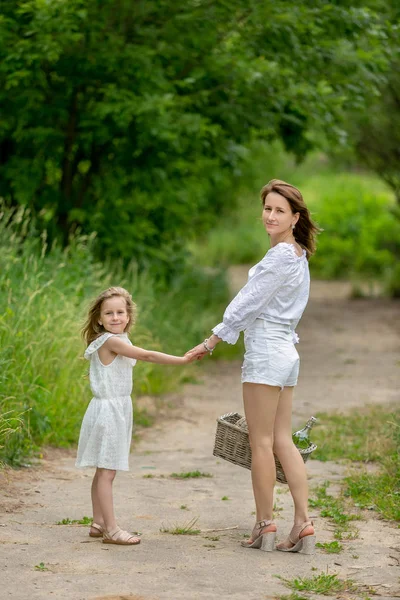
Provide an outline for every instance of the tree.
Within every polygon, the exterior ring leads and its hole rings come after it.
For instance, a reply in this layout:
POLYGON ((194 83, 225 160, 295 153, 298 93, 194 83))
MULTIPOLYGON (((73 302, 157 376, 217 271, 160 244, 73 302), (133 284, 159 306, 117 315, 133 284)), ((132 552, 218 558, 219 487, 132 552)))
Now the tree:
POLYGON ((257 137, 271 140, 280 136, 289 150, 301 157, 314 144, 309 132, 325 131, 333 141, 341 137, 344 110, 361 108, 380 82, 387 61, 382 43, 386 27, 378 12, 361 2, 349 8, 346 2, 275 0, 86 0, 2 0, 0 27, 0 101, 4 111, 0 127, 0 193, 10 205, 28 204, 53 236, 62 233, 65 242, 74 228, 98 232, 99 254, 137 258, 139 265, 153 264, 169 269, 179 259, 188 237, 211 224, 229 200, 229 182, 246 153, 246 146, 257 137))
POLYGON ((367 109, 358 114, 351 114, 349 128, 358 158, 381 177, 393 189, 400 209, 400 6, 396 0, 384 0, 380 2, 376 0, 382 15, 389 25, 386 30, 387 40, 386 47, 388 63, 388 75, 382 81, 368 105, 367 109))

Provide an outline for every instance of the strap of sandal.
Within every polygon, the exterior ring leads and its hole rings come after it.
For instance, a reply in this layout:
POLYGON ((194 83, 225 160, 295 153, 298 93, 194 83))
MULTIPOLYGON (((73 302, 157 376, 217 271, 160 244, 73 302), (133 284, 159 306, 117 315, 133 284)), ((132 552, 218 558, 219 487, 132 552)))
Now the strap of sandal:
POLYGON ((137 536, 134 535, 118 527, 116 530, 107 534, 112 540, 117 541, 128 543, 133 539, 137 539, 137 536))
POLYGON ((103 527, 98 524, 94 522, 92 522, 90 526, 92 528, 98 531, 99 533, 103 534, 103 527))
POLYGON ((294 545, 298 543, 300 539, 300 535, 304 530, 305 529, 310 526, 313 527, 313 523, 311 520, 300 525, 294 525, 289 535, 289 541, 294 545), (295 535, 297 539, 294 540, 291 538, 295 535))
POLYGON ((260 530, 266 527, 267 527, 272 524, 272 522, 271 520, 265 521, 267 520, 262 520, 258 522, 257 521, 255 527, 260 530))

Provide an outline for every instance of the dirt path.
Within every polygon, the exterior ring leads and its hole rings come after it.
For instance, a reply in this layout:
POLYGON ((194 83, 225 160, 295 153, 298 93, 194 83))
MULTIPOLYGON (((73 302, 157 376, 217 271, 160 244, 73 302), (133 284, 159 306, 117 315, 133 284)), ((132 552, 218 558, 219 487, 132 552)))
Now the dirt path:
MULTIPOLYGON (((73 599, 154 600, 271 599, 290 592, 277 577, 304 577, 327 572, 351 579, 361 586, 374 586, 378 598, 400 598, 400 534, 395 525, 378 520, 374 514, 366 511, 364 520, 357 523, 361 534, 358 539, 345 542, 343 553, 330 555, 319 551, 312 557, 241 549, 239 542, 250 530, 254 520, 250 472, 212 457, 215 420, 221 414, 232 411, 241 412, 240 363, 223 363, 210 360, 202 382, 186 386, 183 393, 169 398, 168 403, 173 405, 152 429, 140 433, 131 458, 131 472, 118 474, 115 489, 116 509, 121 524, 144 532, 142 545, 132 548, 108 546, 87 537, 87 527, 56 525, 62 518, 79 519, 90 514, 89 490, 92 473, 74 469, 74 453, 70 451, 51 451, 38 469, 2 475, 0 495, 0 556, 2 567, 1 598, 21 600, 73 599), (162 533, 160 527, 170 528, 187 524, 193 517, 198 519, 195 527, 203 531, 199 535, 187 536, 162 533), (168 477, 173 472, 198 470, 212 474, 210 478, 179 480, 168 477)), ((299 425, 315 411, 345 411, 350 407, 399 402, 399 303, 380 300, 347 300, 347 285, 317 282, 313 286, 310 304, 299 328, 302 371, 296 394, 294 425, 299 425)), ((311 488, 328 479, 335 485, 346 473, 346 467, 312 460, 308 464, 311 488)), ((291 516, 291 503, 286 486, 278 486, 276 497, 279 537, 286 535, 291 516)), ((319 541, 332 541, 332 526, 315 511, 313 515, 319 541)), ((367 598, 367 588, 360 587, 360 592, 351 598, 367 598)), ((242 281, 243 270, 234 271, 235 280, 242 281)))

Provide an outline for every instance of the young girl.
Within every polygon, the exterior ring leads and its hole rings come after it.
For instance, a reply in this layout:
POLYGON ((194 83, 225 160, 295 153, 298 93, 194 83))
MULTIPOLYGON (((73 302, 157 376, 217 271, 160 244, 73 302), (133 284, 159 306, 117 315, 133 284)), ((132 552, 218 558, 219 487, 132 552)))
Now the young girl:
POLYGON ((132 432, 132 370, 137 360, 157 363, 182 365, 191 362, 195 358, 174 356, 133 346, 127 335, 134 321, 136 307, 129 293, 121 287, 111 287, 100 294, 91 305, 87 319, 82 331, 82 335, 88 345, 84 357, 90 361, 90 381, 93 397, 85 413, 81 427, 76 467, 96 467, 91 489, 93 512, 93 521, 89 533, 90 537, 103 537, 103 543, 125 545, 140 544, 140 539, 117 526, 113 505, 112 486, 117 470, 129 470, 128 461, 132 432))

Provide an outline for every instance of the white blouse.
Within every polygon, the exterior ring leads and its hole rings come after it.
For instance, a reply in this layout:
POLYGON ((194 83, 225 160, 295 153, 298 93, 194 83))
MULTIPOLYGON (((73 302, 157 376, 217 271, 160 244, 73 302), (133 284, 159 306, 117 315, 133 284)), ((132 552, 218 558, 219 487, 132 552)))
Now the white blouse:
POLYGON ((309 296, 310 278, 305 249, 302 256, 297 256, 294 245, 282 241, 269 250, 261 261, 250 269, 248 281, 228 306, 225 311, 222 322, 212 329, 213 333, 227 343, 233 344, 237 342, 240 332, 246 329, 258 318, 282 324, 290 325, 293 333, 293 342, 297 343, 299 339, 295 330, 307 304, 309 296))

